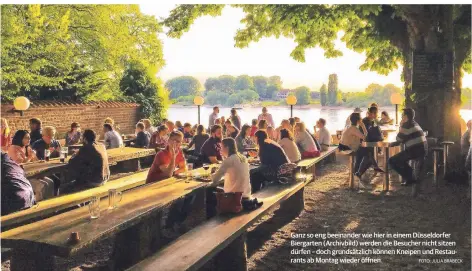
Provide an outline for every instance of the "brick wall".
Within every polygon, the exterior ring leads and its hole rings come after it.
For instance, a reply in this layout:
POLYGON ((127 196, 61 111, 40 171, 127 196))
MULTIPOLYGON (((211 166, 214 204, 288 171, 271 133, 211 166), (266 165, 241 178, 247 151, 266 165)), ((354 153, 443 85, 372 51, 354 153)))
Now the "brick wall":
POLYGON ((24 129, 29 130, 29 119, 35 117, 41 119, 43 126, 54 126, 58 133, 58 138, 62 139, 65 133, 69 130, 72 122, 79 122, 82 130, 91 128, 98 134, 103 135, 102 128, 105 118, 110 117, 114 119, 115 125, 119 125, 119 132, 127 134, 134 133, 136 122, 142 118, 139 113, 139 105, 134 103, 115 102, 79 103, 49 101, 34 101, 28 110, 24 112, 23 117, 18 113, 8 112, 14 107, 10 104, 1 104, 1 116, 7 119, 10 127, 13 133, 18 129, 24 129))

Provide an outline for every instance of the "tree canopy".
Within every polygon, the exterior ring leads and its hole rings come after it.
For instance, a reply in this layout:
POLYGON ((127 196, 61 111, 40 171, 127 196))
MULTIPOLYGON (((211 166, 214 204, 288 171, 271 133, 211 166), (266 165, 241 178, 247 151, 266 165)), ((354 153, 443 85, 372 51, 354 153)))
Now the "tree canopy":
POLYGON ((297 99, 297 104, 301 105, 305 105, 310 104, 311 97, 310 96, 310 90, 309 88, 305 86, 300 86, 302 87, 297 87, 295 90, 295 95, 297 99))
POLYGON ((119 83, 129 63, 138 61, 146 71, 155 74, 164 64, 161 41, 157 38, 162 29, 155 17, 142 14, 138 5, 1 5, 2 23, 1 43, 2 99, 11 100, 20 95, 24 95, 34 99, 70 98, 76 100, 107 100, 120 99, 124 96, 120 91, 119 83))
POLYGON ((174 99, 183 96, 195 96, 201 91, 202 87, 200 82, 197 78, 190 76, 180 76, 171 79, 167 81, 165 85, 169 92, 169 98, 174 99))

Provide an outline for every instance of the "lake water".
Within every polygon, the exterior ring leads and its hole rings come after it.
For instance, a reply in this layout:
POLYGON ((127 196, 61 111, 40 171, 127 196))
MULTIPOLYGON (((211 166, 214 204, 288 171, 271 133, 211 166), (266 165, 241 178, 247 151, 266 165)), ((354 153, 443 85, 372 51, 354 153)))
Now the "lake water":
MULTIPOLYGON (((313 132, 313 127, 319 118, 324 118, 327 122, 327 127, 334 135, 334 131, 343 129, 347 118, 353 111, 353 109, 347 108, 308 108, 304 109, 294 107, 293 115, 299 117, 306 125, 309 130, 313 132)), ((190 106, 186 107, 178 106, 171 106, 168 111, 168 118, 173 121, 179 120, 183 123, 187 122, 194 124, 198 122, 198 111, 196 106, 190 106)), ((237 109, 238 113, 241 118, 243 124, 246 123, 251 124, 252 119, 257 118, 259 114, 261 114, 262 107, 249 107, 245 108, 237 109)), ((280 124, 281 120, 290 118, 290 107, 269 107, 268 111, 272 116, 276 125, 280 124)), ((201 107, 201 123, 206 127, 208 124, 209 116, 212 112, 212 107, 201 107)), ((459 113, 465 121, 472 119, 472 110, 467 110, 463 109, 459 113)), ((220 112, 219 116, 229 117, 231 108, 220 108, 220 112)), ((387 111, 392 119, 395 117, 395 111, 394 107, 381 108, 382 111, 387 111)), ((367 108, 362 108, 363 112, 361 115, 364 116, 367 108)), ((399 118, 401 113, 399 111, 399 118)))

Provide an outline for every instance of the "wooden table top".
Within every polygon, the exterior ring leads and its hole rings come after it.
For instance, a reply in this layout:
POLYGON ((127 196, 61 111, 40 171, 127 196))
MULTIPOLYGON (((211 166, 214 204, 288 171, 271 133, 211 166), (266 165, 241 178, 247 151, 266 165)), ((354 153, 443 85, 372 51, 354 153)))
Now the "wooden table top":
MULTIPOLYGON (((39 161, 30 163, 23 164, 24 171, 27 177, 31 177, 47 171, 48 174, 52 174, 66 169, 69 160, 71 156, 68 156, 64 163, 60 162, 59 158, 49 159, 51 160, 47 162, 43 161, 39 161)), ((154 149, 148 149, 138 148, 126 147, 122 149, 120 148, 111 149, 107 150, 109 164, 113 165, 119 162, 133 159, 140 158, 153 155, 156 153, 154 149)))
POLYGON ((363 141, 361 145, 363 147, 392 147, 398 145, 397 142, 396 138, 397 134, 392 132, 387 134, 389 135, 383 139, 385 140, 377 142, 369 142, 363 141))
MULTIPOLYGON (((42 253, 64 257, 72 255, 102 239, 109 237, 139 222, 143 219, 172 202, 196 190, 211 185, 208 183, 183 179, 170 178, 166 180, 167 185, 163 186, 160 182, 145 185, 135 189, 127 191, 123 194, 123 199, 119 204, 117 209, 108 210, 108 200, 100 200, 100 218, 91 220, 88 206, 83 207, 42 220, 3 232, 1 236, 2 246, 9 248, 19 248, 33 252, 41 251, 42 253), (77 245, 69 243, 68 238, 72 232, 78 232, 80 236, 80 241, 77 245)), ((197 169, 193 171, 200 172, 204 169, 197 169)))

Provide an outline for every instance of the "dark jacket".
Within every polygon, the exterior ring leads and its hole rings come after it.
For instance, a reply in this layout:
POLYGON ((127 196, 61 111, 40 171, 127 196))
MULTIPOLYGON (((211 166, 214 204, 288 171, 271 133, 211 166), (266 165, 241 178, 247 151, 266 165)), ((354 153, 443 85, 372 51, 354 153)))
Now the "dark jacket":
POLYGON ((264 165, 268 166, 274 169, 277 169, 282 165, 290 162, 283 149, 278 145, 277 144, 264 142, 263 144, 259 146, 259 155, 261 164, 264 165))
POLYGON ((40 129, 32 131, 30 133, 30 145, 31 145, 38 140, 42 138, 42 130, 40 129))
POLYGON ((78 184, 87 184, 93 186, 99 186, 106 183, 110 175, 107 152, 104 145, 96 143, 86 143, 79 150, 69 161, 69 170, 72 178, 76 180, 78 184))
POLYGON ((1 152, 1 216, 14 212, 31 207, 35 204, 35 199, 33 189, 30 182, 26 179, 24 170, 5 153, 1 152))
POLYGON ((138 148, 148 148, 149 146, 151 135, 146 131, 142 131, 138 133, 136 139, 134 146, 138 148))

